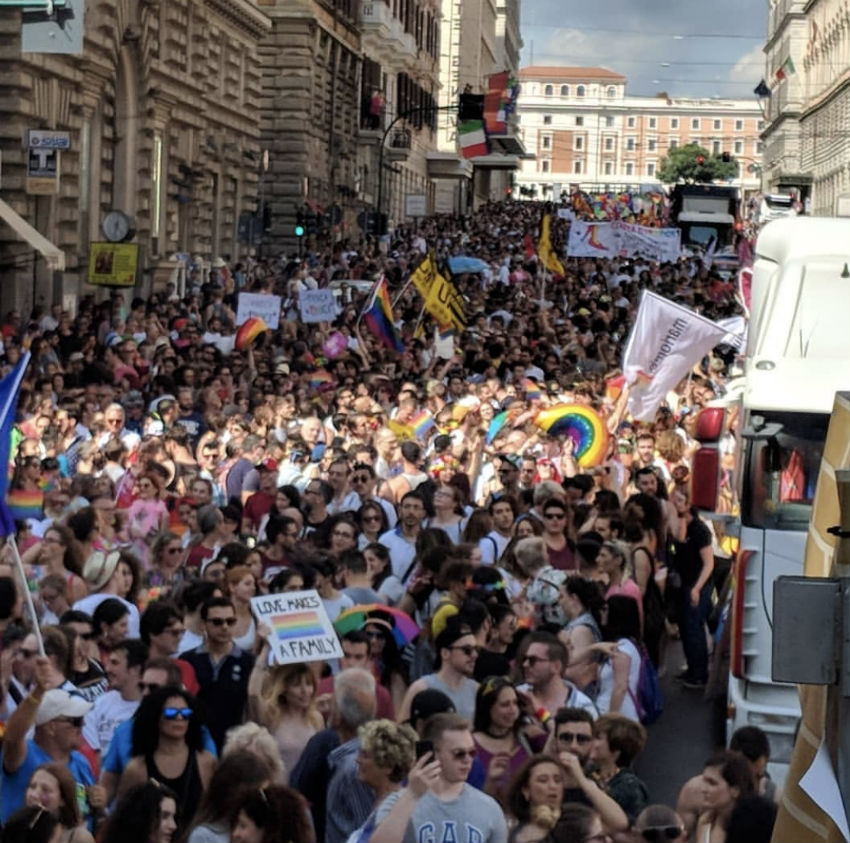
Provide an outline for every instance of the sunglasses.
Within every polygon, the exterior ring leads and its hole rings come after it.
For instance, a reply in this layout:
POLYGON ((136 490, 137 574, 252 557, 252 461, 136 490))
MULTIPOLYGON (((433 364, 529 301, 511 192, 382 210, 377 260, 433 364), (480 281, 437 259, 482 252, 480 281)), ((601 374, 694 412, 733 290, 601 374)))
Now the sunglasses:
POLYGON ((522 664, 528 664, 533 668, 537 663, 544 662, 549 662, 552 660, 544 657, 532 656, 525 655, 522 660, 522 664))
POLYGON ((563 520, 567 517, 565 514, 560 512, 556 513, 544 513, 544 519, 551 520, 563 520))
POLYGON ((448 649, 454 650, 458 650, 468 657, 472 655, 477 655, 480 649, 476 646, 470 645, 464 645, 462 646, 452 646, 448 649))
POLYGON ((171 548, 167 548, 165 552, 169 554, 178 554, 182 552, 182 547, 173 547, 171 548))
POLYGON ((353 475, 352 478, 352 483, 368 483, 371 478, 367 475, 353 475))
POLYGON ((363 516, 363 522, 381 522, 381 517, 376 514, 374 515, 369 515, 363 516))
POLYGON ((583 747, 592 741, 592 736, 584 734, 574 733, 565 731, 558 734, 557 739, 560 743, 570 744, 574 742, 583 747))
POLYGON ((139 687, 142 693, 151 693, 156 690, 164 686, 157 683, 148 683, 140 682, 139 687))
POLYGON ((648 843, 662 843, 662 841, 672 841, 679 837, 683 831, 681 827, 673 825, 667 826, 650 826, 640 830, 641 837, 648 843))
POLYGON ((171 707, 167 707, 162 710, 162 715, 164 719, 172 721, 179 718, 183 720, 189 720, 193 713, 193 709, 189 707, 179 708, 171 707))
POLYGON ((231 617, 227 618, 210 618, 206 621, 214 626, 219 627, 226 625, 229 627, 234 627, 237 621, 235 617, 231 617))
POLYGON ((474 759, 478 753, 475 749, 463 750, 465 749, 458 749, 451 752, 452 758, 459 761, 465 758, 474 759))

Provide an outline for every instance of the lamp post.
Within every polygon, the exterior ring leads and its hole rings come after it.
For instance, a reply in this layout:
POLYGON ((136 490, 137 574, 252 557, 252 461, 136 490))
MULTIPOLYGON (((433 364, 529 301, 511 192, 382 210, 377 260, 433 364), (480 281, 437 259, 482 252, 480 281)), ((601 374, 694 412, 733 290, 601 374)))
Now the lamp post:
POLYGON ((429 114, 433 112, 457 110, 458 106, 456 104, 447 106, 424 106, 406 110, 398 114, 388 125, 384 131, 379 145, 378 178, 376 211, 379 216, 382 212, 383 196, 384 166, 384 152, 386 139, 393 128, 398 122, 420 113, 429 114))

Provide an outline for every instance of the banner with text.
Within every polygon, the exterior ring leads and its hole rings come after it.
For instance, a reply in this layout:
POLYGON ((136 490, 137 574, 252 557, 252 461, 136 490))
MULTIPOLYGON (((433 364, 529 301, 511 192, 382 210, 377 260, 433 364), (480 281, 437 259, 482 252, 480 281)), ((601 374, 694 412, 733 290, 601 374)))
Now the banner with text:
POLYGON ((653 421, 657 409, 670 391, 686 376, 694 364, 715 346, 723 342, 727 332, 723 327, 690 310, 653 293, 645 291, 642 297, 635 323, 626 346, 622 368, 629 386, 628 409, 635 419, 641 421, 653 421))
POLYGON ((300 591, 259 596, 251 599, 251 605, 258 624, 265 624, 270 630, 268 641, 276 664, 284 664, 325 660, 344 657, 338 637, 316 590, 300 591))
POLYGON ((249 293, 239 293, 236 320, 237 327, 242 325, 250 318, 256 317, 262 319, 271 330, 275 330, 279 327, 281 304, 281 297, 276 295, 249 293))
POLYGON ((314 290, 303 290, 298 293, 301 321, 306 323, 333 322, 338 314, 333 290, 325 288, 314 290))
POLYGON ((681 231, 677 228, 656 228, 621 222, 612 222, 600 223, 575 220, 571 223, 567 249, 568 256, 577 257, 639 257, 660 262, 675 262, 679 258, 681 250, 681 231))
POLYGON ((440 274, 434 256, 430 253, 411 274, 410 280, 424 300, 424 309, 441 325, 450 326, 460 331, 464 330, 466 322, 463 298, 453 283, 440 274))

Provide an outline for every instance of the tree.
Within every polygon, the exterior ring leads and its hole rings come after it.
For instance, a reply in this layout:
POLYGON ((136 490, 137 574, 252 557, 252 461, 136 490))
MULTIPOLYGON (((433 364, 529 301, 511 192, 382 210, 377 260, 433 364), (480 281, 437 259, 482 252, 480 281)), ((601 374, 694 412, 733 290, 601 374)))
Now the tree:
POLYGON ((703 147, 693 143, 680 147, 669 149, 666 157, 662 160, 657 173, 659 179, 664 183, 673 184, 680 182, 691 183, 709 183, 715 181, 725 181, 736 177, 738 173, 738 162, 730 156, 729 161, 724 161, 720 155, 713 155, 703 147))

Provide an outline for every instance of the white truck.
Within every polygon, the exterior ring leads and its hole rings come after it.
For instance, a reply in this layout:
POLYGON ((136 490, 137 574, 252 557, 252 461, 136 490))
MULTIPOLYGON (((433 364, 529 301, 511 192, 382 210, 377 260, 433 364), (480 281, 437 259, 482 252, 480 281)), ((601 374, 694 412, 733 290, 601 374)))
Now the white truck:
MULTIPOLYGON (((751 312, 743 382, 738 415, 738 455, 735 471, 740 513, 739 551, 734 564, 734 588, 731 600, 730 674, 728 683, 727 736, 742 725, 758 725, 768 734, 771 746, 771 774, 781 783, 787 770, 800 711, 796 687, 772 681, 773 582, 780 575, 802 574, 805 544, 815 486, 835 392, 850 389, 850 219, 793 217, 771 221, 761 232, 756 245, 752 279, 751 312)), ((719 468, 719 457, 712 458, 710 445, 694 464, 695 501, 697 487, 703 477, 709 484, 701 487, 703 500, 711 494, 712 472, 719 468)), ((722 425, 704 425, 710 436, 720 434, 722 425)))

